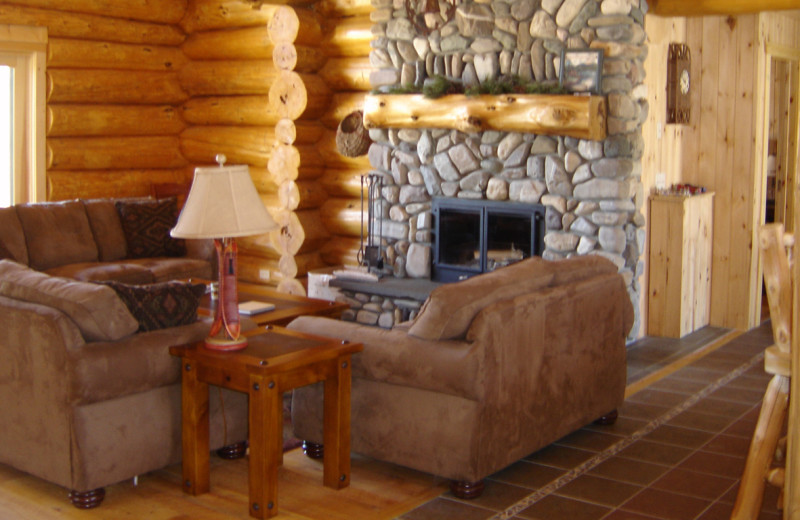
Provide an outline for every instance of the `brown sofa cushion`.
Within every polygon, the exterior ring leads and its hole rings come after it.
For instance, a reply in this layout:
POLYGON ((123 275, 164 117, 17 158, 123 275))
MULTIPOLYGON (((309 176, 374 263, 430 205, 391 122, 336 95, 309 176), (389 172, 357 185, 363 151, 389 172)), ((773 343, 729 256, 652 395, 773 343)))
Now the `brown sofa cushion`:
POLYGON ((175 281, 146 285, 129 285, 113 281, 101 282, 109 286, 116 292, 139 323, 139 331, 144 332, 194 323, 197 319, 197 311, 200 297, 205 293, 205 285, 180 282, 175 281))
POLYGON ((62 265, 78 262, 97 262, 97 248, 82 201, 66 201, 25 204, 17 205, 17 211, 28 248, 29 265, 39 271, 62 265))
POLYGON ((37 270, 44 270, 61 265, 78 262, 98 261, 98 252, 83 203, 79 201, 63 201, 65 202, 20 204, 15 207, 24 232, 29 256, 29 265, 37 270))
POLYGON ((115 281, 130 284, 148 284, 156 281, 154 275, 147 268, 134 264, 129 263, 124 262, 104 262, 78 263, 61 266, 46 270, 47 274, 86 282, 115 281))
POLYGON ((16 211, 15 207, 9 207, 5 208, 0 208, 0 242, 11 256, 3 256, 23 264, 27 265, 29 261, 24 232, 16 211))
POLYGON ((119 213, 112 199, 94 199, 84 201, 85 209, 94 238, 98 248, 99 260, 104 262, 120 260, 127 256, 127 245, 125 235, 120 220, 119 213))
POLYGON ((176 223, 178 214, 176 199, 172 197, 167 199, 155 200, 131 201, 119 200, 115 202, 127 243, 128 257, 133 258, 142 258, 168 256, 176 257, 185 255, 186 249, 184 241, 171 238, 169 232, 176 223))
POLYGON ((433 290, 409 330, 409 334, 419 338, 432 340, 462 338, 466 333, 474 317, 484 308, 491 303, 535 291, 548 286, 555 286, 584 279, 604 273, 616 273, 618 268, 609 260, 597 255, 584 255, 556 261, 548 261, 538 257, 529 258, 506 267, 459 282, 440 286, 433 290))
POLYGON ((50 276, 9 260, 0 260, 0 295, 16 299, 49 306, 62 311, 73 320, 87 341, 113 341, 134 333, 138 327, 138 323, 117 295, 113 289, 98 284, 81 282, 58 277, 50 276))
POLYGON ((485 307, 495 301, 509 298, 550 285, 554 275, 547 262, 538 257, 533 257, 512 265, 459 282, 441 285, 432 291, 409 330, 409 335, 428 340, 453 339, 463 337, 474 317, 485 307))

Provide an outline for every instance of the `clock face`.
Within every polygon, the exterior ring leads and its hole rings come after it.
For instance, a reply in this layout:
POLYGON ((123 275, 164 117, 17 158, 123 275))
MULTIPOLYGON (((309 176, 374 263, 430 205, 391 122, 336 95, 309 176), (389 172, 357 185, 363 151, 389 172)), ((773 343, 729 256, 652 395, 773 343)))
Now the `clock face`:
POLYGON ((690 79, 689 72, 686 68, 680 73, 679 84, 681 93, 685 95, 689 92, 690 86, 690 79))

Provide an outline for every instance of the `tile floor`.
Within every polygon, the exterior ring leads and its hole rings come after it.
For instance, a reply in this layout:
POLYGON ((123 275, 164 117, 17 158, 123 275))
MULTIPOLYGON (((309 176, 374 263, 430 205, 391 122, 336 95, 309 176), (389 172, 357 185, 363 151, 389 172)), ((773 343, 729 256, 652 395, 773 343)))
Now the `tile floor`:
MULTIPOLYGON (((489 519, 538 520, 712 520, 729 518, 732 509, 751 436, 757 419, 761 399, 769 378, 763 371, 762 352, 773 341, 770 326, 767 322, 629 396, 619 411, 620 417, 614 426, 587 426, 488 478, 484 494, 478 499, 467 501, 456 499, 449 492, 403 515, 400 520, 485 520, 489 519)), ((671 362, 677 349, 691 349, 686 342, 676 345, 653 340, 632 346, 629 352, 629 383, 671 362)), ((760 519, 780 519, 780 513, 776 508, 778 490, 768 485, 760 519)), ((707 330, 704 334, 719 334, 718 330, 707 330)))

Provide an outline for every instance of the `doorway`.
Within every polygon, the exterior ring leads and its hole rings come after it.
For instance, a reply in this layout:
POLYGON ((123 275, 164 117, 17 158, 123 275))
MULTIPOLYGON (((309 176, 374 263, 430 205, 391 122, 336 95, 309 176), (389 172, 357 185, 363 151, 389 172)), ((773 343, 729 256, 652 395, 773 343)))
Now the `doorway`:
POLYGON ((797 188, 798 180, 798 102, 797 97, 800 90, 800 59, 780 53, 770 55, 768 81, 768 118, 766 148, 766 182, 764 222, 782 222, 789 233, 794 227, 795 206, 793 194, 797 188))

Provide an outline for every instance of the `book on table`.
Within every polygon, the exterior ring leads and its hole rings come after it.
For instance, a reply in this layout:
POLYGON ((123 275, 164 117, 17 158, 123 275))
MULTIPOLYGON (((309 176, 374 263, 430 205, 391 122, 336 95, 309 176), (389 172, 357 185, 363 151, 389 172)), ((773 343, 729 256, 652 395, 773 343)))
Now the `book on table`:
POLYGON ((240 314, 248 315, 252 315, 270 311, 275 309, 275 305, 271 303, 251 300, 251 301, 244 302, 239 304, 239 310, 240 314))

